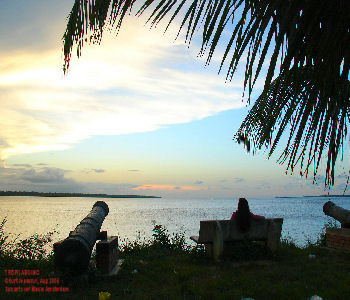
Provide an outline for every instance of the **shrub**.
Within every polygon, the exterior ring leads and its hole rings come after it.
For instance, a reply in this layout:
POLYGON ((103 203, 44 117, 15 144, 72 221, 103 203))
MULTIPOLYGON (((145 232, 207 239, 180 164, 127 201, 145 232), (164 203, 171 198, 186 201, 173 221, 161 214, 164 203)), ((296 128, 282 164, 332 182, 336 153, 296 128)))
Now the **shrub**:
POLYGON ((35 234, 25 239, 21 239, 14 243, 14 248, 11 252, 14 257, 21 260, 41 260, 46 258, 51 254, 44 247, 52 242, 52 236, 55 232, 48 232, 50 233, 39 235, 40 234, 35 234))
POLYGON ((155 224, 153 230, 153 239, 151 243, 152 246, 160 248, 164 250, 170 250, 178 252, 187 252, 192 248, 186 243, 185 234, 184 232, 174 233, 170 236, 169 232, 168 231, 163 225, 159 225, 155 224))
POLYGON ((56 231, 52 231, 46 234, 35 234, 27 238, 23 239, 19 239, 18 236, 13 242, 8 240, 9 235, 5 232, 4 228, 7 221, 6 217, 0 222, 0 255, 5 263, 12 263, 16 260, 21 263, 37 261, 41 260, 48 259, 52 256, 52 250, 48 251, 49 245, 52 241, 52 237, 56 231))
POLYGON ((7 241, 8 237, 9 236, 5 234, 4 230, 4 226, 7 220, 6 221, 6 217, 1 221, 0 226, 0 255, 4 255, 5 251, 6 253, 9 247, 9 242, 7 241))
POLYGON ((326 246, 326 238, 325 236, 327 227, 328 228, 339 228, 339 226, 335 220, 334 219, 330 219, 324 224, 322 232, 319 235, 317 240, 315 244, 317 246, 326 246))
POLYGON ((139 236, 136 240, 131 242, 127 239, 121 244, 119 249, 122 257, 125 257, 127 255, 133 255, 147 257, 154 256, 158 257, 163 255, 167 255, 171 253, 188 253, 192 251, 193 247, 187 244, 184 232, 170 234, 165 226, 156 224, 154 223, 152 238, 147 240, 143 239, 139 236))

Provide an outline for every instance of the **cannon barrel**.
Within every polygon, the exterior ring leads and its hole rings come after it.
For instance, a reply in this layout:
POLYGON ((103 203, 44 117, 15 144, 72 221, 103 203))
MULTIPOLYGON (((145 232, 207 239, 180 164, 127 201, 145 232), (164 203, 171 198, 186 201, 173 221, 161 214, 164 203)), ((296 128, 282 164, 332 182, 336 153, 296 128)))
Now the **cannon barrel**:
POLYGON ((54 244, 54 252, 55 266, 60 270, 78 274, 82 273, 87 270, 94 245, 99 235, 101 226, 106 216, 108 215, 109 211, 108 205, 102 201, 97 201, 93 206, 89 214, 76 226, 75 230, 71 232, 67 238, 54 244))
POLYGON ((323 207, 323 212, 327 215, 332 217, 341 223, 341 227, 344 228, 350 228, 350 211, 341 207, 335 205, 333 202, 329 201, 325 203, 323 207))

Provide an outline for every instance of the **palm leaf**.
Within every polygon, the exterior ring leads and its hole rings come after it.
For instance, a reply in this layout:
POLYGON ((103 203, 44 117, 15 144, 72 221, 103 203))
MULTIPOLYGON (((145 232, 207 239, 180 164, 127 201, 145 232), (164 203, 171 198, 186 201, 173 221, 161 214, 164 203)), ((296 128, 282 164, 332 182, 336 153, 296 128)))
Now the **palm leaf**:
POLYGON ((288 74, 281 75, 273 81, 267 93, 262 95, 258 98, 234 137, 239 143, 243 141, 246 146, 253 144, 255 149, 260 149, 264 146, 272 144, 269 154, 271 157, 282 134, 288 125, 290 126, 289 138, 286 146, 278 161, 282 163, 288 160, 287 169, 293 171, 297 164, 301 159, 301 174, 308 176, 312 161, 316 162, 312 177, 316 176, 324 149, 328 147, 325 182, 327 186, 334 185, 334 169, 338 151, 342 146, 347 133, 347 123, 350 119, 349 107, 350 91, 350 82, 346 79, 336 84, 340 91, 336 98, 330 98, 325 94, 319 93, 315 86, 307 80, 315 71, 313 67, 292 68, 288 74), (308 163, 303 170, 305 157, 308 163), (309 148, 308 156, 305 152, 309 148), (302 82, 300 78, 306 78, 302 82))

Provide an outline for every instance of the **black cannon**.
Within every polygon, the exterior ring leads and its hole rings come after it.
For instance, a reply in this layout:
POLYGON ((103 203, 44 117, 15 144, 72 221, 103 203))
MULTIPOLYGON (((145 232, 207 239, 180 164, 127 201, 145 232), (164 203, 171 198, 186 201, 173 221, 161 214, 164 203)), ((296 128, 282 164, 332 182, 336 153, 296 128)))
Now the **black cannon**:
POLYGON ((56 268, 62 271, 77 274, 81 274, 88 269, 91 253, 97 239, 106 239, 107 232, 101 234, 100 229, 103 222, 109 211, 108 205, 102 201, 97 201, 88 215, 77 226, 73 232, 72 230, 67 238, 54 244, 54 256, 56 268))
POLYGON ((327 215, 332 217, 341 223, 341 227, 344 228, 350 228, 350 211, 341 207, 335 205, 333 202, 329 201, 325 203, 323 207, 323 212, 327 215))

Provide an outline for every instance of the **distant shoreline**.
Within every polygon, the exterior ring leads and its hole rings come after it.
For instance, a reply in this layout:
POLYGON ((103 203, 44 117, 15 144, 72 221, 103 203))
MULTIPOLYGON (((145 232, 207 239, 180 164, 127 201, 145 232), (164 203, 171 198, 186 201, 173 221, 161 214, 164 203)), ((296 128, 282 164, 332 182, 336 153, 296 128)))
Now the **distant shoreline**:
POLYGON ((321 197, 343 197, 345 198, 350 197, 350 195, 326 195, 310 196, 305 195, 303 196, 294 196, 296 197, 290 196, 277 196, 274 198, 304 198, 321 197))
POLYGON ((161 198, 160 196, 156 196, 136 195, 119 195, 99 194, 95 194, 73 193, 55 193, 51 192, 45 193, 46 192, 41 192, 11 191, 0 191, 0 196, 26 196, 47 197, 81 197, 102 198, 161 198))

